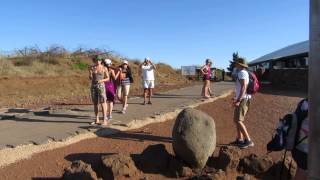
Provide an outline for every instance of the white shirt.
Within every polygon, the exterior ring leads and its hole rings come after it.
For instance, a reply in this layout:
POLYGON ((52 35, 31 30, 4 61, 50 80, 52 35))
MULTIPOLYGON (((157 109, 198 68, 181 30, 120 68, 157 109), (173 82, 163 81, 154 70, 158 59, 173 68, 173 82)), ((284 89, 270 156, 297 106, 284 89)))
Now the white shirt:
POLYGON ((143 80, 155 80, 154 75, 154 70, 152 65, 142 65, 143 80))
MULTIPOLYGON (((241 85, 240 80, 243 79, 244 79, 245 85, 248 86, 249 82, 249 75, 247 71, 246 70, 242 70, 238 72, 236 78, 237 76, 236 83, 236 98, 238 99, 240 95, 241 87, 241 85)), ((250 95, 245 92, 244 96, 241 98, 245 98, 250 99, 251 97, 251 95, 250 95)))

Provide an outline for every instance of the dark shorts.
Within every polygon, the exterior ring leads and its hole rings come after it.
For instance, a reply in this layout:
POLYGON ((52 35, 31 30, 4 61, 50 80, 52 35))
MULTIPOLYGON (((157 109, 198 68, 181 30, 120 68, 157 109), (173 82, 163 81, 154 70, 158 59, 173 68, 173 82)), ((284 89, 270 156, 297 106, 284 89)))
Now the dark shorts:
POLYGON ((309 169, 307 167, 308 162, 307 164, 308 155, 304 152, 301 151, 297 149, 295 149, 291 151, 293 159, 294 159, 297 164, 298 167, 304 170, 305 170, 309 169))

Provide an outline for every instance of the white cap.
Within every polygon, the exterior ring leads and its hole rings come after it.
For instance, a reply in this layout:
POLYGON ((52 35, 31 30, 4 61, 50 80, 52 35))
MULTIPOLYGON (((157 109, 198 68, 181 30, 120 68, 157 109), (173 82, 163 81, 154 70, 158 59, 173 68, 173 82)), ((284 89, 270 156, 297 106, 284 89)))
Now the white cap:
POLYGON ((151 58, 150 57, 146 57, 145 60, 146 61, 151 61, 151 58))
POLYGON ((112 61, 109 59, 105 59, 105 64, 110 65, 112 64, 112 61))
POLYGON ((124 60, 122 64, 127 64, 128 65, 129 64, 127 60, 124 60))

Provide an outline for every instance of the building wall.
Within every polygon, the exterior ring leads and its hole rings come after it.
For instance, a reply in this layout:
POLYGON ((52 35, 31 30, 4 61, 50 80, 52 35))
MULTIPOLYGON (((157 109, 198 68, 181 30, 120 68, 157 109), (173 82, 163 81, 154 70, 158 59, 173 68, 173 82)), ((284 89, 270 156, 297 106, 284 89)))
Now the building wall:
POLYGON ((306 68, 294 68, 292 69, 271 69, 270 68, 269 79, 274 87, 285 88, 291 88, 308 91, 308 69, 306 68))

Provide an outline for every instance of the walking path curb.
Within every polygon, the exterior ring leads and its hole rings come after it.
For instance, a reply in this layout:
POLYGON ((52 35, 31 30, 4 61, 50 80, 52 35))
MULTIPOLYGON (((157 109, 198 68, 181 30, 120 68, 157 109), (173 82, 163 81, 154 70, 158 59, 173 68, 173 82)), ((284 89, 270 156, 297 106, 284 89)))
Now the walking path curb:
POLYGON ((20 160, 31 158, 33 154, 55 149, 67 146, 78 142, 83 140, 114 134, 120 131, 126 131, 136 129, 154 123, 158 123, 173 119, 185 108, 194 108, 203 104, 209 103, 213 102, 218 99, 224 98, 232 94, 233 92, 232 90, 228 90, 219 96, 196 103, 191 105, 186 106, 182 108, 178 108, 174 111, 162 114, 156 115, 152 118, 148 117, 141 120, 134 120, 130 122, 127 126, 118 126, 112 125, 107 128, 102 128, 95 132, 89 132, 75 135, 67 138, 62 141, 56 142, 58 141, 49 141, 48 143, 39 145, 30 144, 26 145, 21 145, 14 148, 8 148, 0 150, 0 167, 6 166, 16 162, 20 160))

